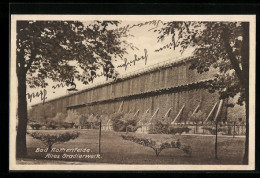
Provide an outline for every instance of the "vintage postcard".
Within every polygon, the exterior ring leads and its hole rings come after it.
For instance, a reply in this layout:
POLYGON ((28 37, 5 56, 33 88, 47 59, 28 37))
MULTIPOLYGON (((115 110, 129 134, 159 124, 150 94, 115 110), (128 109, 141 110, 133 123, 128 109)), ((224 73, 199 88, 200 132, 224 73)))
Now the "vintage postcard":
POLYGON ((10 66, 10 170, 80 170, 85 171, 102 170, 255 170, 255 47, 256 28, 255 15, 11 15, 10 66))

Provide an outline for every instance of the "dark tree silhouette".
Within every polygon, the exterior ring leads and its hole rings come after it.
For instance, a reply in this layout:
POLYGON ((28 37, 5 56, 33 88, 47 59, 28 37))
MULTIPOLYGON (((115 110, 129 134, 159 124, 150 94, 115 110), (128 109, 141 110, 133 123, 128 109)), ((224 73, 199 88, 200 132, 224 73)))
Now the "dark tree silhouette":
POLYGON ((153 29, 158 35, 158 41, 162 41, 166 38, 171 38, 171 42, 156 51, 158 52, 165 49, 178 49, 182 52, 191 46, 195 49, 193 53, 196 58, 191 64, 190 69, 195 69, 200 73, 206 72, 211 68, 218 69, 218 73, 215 77, 214 81, 208 84, 210 92, 218 91, 220 95, 220 99, 223 99, 233 97, 238 94, 239 96, 237 104, 241 105, 245 104, 246 112, 246 133, 245 150, 243 160, 243 164, 248 164, 249 129, 249 94, 249 22, 195 22, 191 21, 179 22, 161 22, 162 27, 158 27, 153 29))
POLYGON ((45 79, 51 79, 56 82, 67 82, 77 79, 85 83, 87 83, 92 80, 98 69, 103 69, 104 76, 108 78, 115 77, 117 74, 111 61, 111 57, 121 57, 126 51, 126 47, 128 44, 121 38, 124 34, 119 31, 112 30, 111 26, 117 26, 119 22, 115 21, 95 21, 87 24, 79 21, 17 21, 17 39, 16 43, 17 47, 16 52, 17 56, 16 61, 16 69, 18 81, 18 124, 16 142, 16 157, 23 157, 27 155, 26 142, 27 113, 26 86, 33 87, 46 87, 48 84, 45 79), (90 73, 90 75, 85 75, 85 73, 90 73))

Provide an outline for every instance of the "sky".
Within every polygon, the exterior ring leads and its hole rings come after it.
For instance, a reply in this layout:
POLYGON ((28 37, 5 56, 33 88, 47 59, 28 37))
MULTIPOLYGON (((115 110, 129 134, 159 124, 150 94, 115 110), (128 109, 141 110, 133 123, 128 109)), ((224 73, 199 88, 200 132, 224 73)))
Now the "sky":
MULTIPOLYGON (((135 27, 131 28, 129 32, 134 37, 128 37, 124 39, 129 43, 133 43, 134 46, 138 48, 138 50, 132 50, 131 48, 127 49, 128 54, 124 55, 123 59, 112 59, 112 63, 114 64, 116 70, 120 76, 132 73, 141 69, 144 69, 150 66, 159 64, 165 61, 171 60, 172 61, 178 60, 186 57, 191 56, 192 49, 188 49, 182 54, 178 51, 181 49, 176 48, 175 50, 171 49, 165 49, 159 52, 154 51, 162 47, 170 42, 170 38, 166 38, 163 42, 157 40, 158 33, 148 30, 154 27, 153 25, 147 25, 142 27, 135 27), (147 50, 147 55, 148 55, 146 65, 144 60, 137 61, 136 65, 128 66, 126 70, 123 68, 116 67, 123 64, 125 59, 128 61, 134 60, 136 54, 138 58, 145 55, 145 50, 147 50)), ((45 87, 47 100, 46 98, 45 102, 46 102, 52 99, 69 94, 67 89, 71 87, 64 87, 53 89, 52 86, 58 84, 54 82, 50 79, 47 79, 49 86, 45 87)), ((76 82, 78 91, 85 89, 106 81, 105 77, 100 77, 95 79, 93 83, 85 85, 80 82, 76 82)), ((40 97, 36 97, 31 99, 31 101, 27 99, 29 109, 32 105, 37 104, 42 102, 40 97)), ((131 25, 141 23, 145 21, 122 21, 120 25, 122 26, 131 25)), ((36 88, 32 89, 27 86, 27 93, 34 93, 42 91, 43 93, 43 88, 36 88)), ((84 23, 90 23, 89 21, 84 23)), ((160 23, 158 27, 161 27, 160 23)), ((111 81, 112 79, 108 80, 111 81)))

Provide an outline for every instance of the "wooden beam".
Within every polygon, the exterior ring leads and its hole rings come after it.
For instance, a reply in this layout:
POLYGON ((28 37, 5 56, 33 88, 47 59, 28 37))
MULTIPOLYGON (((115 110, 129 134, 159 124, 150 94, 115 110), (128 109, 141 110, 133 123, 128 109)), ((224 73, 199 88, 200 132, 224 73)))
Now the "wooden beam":
POLYGON ((123 103, 124 102, 123 100, 118 110, 118 112, 121 112, 122 111, 123 103))
POLYGON ((218 102, 216 102, 212 109, 207 117, 204 122, 206 122, 212 114, 214 111, 218 102))
POLYGON ((179 117, 182 113, 183 110, 185 106, 185 104, 184 104, 177 115, 173 121, 173 122, 170 123, 172 124, 176 123, 175 122, 179 117))
POLYGON ((149 122, 151 122, 155 115, 157 115, 159 110, 159 106, 152 116, 149 122))
MULTIPOLYGON (((145 116, 149 111, 149 109, 148 109, 144 112, 145 116)), ((138 124, 139 122, 139 125, 144 118, 140 119, 142 120, 139 120, 138 124)), ((136 113, 136 114, 139 113, 139 109, 136 113)))
POLYGON ((197 112, 200 106, 200 102, 199 104, 194 110, 192 114, 193 115, 197 112))
POLYGON ((217 112, 215 116, 214 121, 216 121, 218 116, 219 116, 219 114, 222 108, 223 103, 223 99, 222 101, 221 99, 218 107, 217 112))
POLYGON ((164 114, 165 119, 166 117, 170 117, 168 116, 170 112, 172 109, 173 108, 169 108, 165 115, 164 114))
POLYGON ((139 112, 139 108, 135 113, 134 116, 137 116, 139 112))
POLYGON ((159 109, 159 107, 158 107, 154 114, 153 113, 152 118, 158 113, 159 109))

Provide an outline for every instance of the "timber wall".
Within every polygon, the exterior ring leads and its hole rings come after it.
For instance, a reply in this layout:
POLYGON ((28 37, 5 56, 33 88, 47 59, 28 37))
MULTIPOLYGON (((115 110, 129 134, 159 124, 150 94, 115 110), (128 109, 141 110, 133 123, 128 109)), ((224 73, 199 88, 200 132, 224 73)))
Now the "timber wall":
MULTIPOLYGON (((215 74, 214 70, 200 74, 195 70, 189 70, 191 57, 187 59, 173 63, 163 65, 148 69, 136 74, 122 78, 120 78, 115 81, 91 88, 84 90, 80 92, 55 99, 45 103, 45 105, 49 105, 55 113, 64 112, 69 109, 73 109, 80 113, 97 114, 101 115, 116 113, 122 104, 122 111, 126 113, 139 111, 139 113, 143 113, 147 110, 151 117, 158 108, 159 108, 157 115, 159 117, 163 117, 168 110, 172 108, 168 116, 174 119, 185 103, 185 106, 180 119, 187 117, 189 112, 193 112, 196 107, 200 104, 200 110, 204 112, 208 115, 211 111, 214 105, 219 102, 219 97, 217 92, 213 93, 209 93, 208 90, 201 85, 204 81, 211 80, 215 74)), ((232 117, 232 111, 227 112, 224 101, 219 118, 220 117, 225 118, 229 112, 229 117, 232 117)), ((40 109, 42 104, 34 105, 34 109, 40 109)), ((242 116, 244 111, 240 111, 242 116)))

